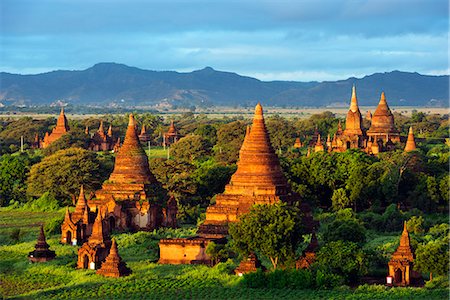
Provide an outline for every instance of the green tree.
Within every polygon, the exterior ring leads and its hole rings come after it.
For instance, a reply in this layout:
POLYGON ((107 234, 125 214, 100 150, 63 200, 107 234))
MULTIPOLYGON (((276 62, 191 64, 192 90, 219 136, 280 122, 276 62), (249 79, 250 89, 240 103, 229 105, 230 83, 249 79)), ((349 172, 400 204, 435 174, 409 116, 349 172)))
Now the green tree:
POLYGON ((206 142, 209 149, 210 149, 216 144, 217 140, 217 132, 216 128, 212 125, 208 124, 201 124, 194 132, 194 134, 201 136, 206 142))
POLYGON ((285 150, 293 146, 296 135, 296 131, 292 123, 288 120, 277 115, 267 118, 266 122, 266 126, 269 133, 270 139, 272 146, 275 150, 285 150))
POLYGON ((192 162, 195 160, 205 156, 208 154, 208 147, 205 140, 201 136, 195 135, 188 135, 188 136, 181 138, 178 142, 171 145, 170 149, 171 157, 177 160, 181 161, 185 161, 192 162))
POLYGON ((32 166, 29 177, 27 181, 28 187, 27 192, 28 196, 39 197, 47 191, 54 196, 60 201, 60 205, 71 204, 71 198, 78 194, 81 185, 84 185, 86 191, 93 191, 99 189, 104 179, 102 176, 101 166, 95 153, 79 148, 68 148, 70 149, 61 150, 52 155, 46 157, 39 163, 32 166))
POLYGON ((2 155, 0 158, 0 206, 6 206, 12 201, 24 202, 26 199, 26 180, 32 164, 36 162, 39 158, 31 158, 26 152, 18 155, 2 155))
POLYGON ((424 272, 430 273, 430 281, 433 277, 433 274, 438 275, 447 275, 449 266, 449 248, 448 241, 442 241, 439 240, 435 241, 431 241, 426 244, 420 244, 416 251, 415 268, 424 272))
POLYGON ((344 188, 340 188, 333 191, 332 199, 332 206, 335 211, 345 208, 350 207, 351 205, 350 199, 348 197, 345 189, 344 188))
POLYGON ((245 257, 250 253, 256 251, 269 258, 272 263, 274 269, 276 269, 279 263, 284 263, 295 255, 295 250, 302 238, 301 220, 299 210, 282 203, 278 203, 273 205, 255 205, 248 214, 242 215, 239 222, 230 224, 229 232, 232 238, 235 248, 245 257))
POLYGON ((44 155, 48 156, 60 150, 71 148, 81 148, 85 149, 89 146, 90 138, 85 134, 84 130, 76 129, 72 129, 71 131, 61 137, 57 140, 51 143, 48 147, 43 150, 44 155))
POLYGON ((364 251, 356 243, 339 240, 338 241, 331 242, 321 247, 317 255, 317 264, 320 269, 327 270, 328 272, 344 276, 348 282, 356 282, 360 276, 367 274, 368 268, 367 269, 368 264, 367 257, 364 251))
POLYGON ((243 142, 245 133, 245 123, 241 121, 236 121, 231 123, 225 124, 220 127, 217 132, 217 142, 213 149, 214 151, 215 157, 218 161, 226 163, 235 163, 238 159, 239 151, 243 142))
POLYGON ((329 223, 323 225, 324 229, 322 229, 322 238, 325 243, 336 241, 344 241, 353 242, 362 245, 366 239, 364 226, 361 225, 359 221, 353 218, 337 218, 329 223))

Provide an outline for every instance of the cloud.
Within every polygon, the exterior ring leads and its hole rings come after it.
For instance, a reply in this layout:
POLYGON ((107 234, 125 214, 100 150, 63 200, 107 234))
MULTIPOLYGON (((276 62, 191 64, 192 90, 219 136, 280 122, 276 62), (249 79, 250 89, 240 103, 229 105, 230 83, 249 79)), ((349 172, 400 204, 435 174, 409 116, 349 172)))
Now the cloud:
POLYGON ((291 0, 269 1, 265 0, 223 1, 190 0, 164 1, 112 0, 108 1, 3 0, 1 4, 0 29, 0 70, 27 73, 31 70, 82 69, 103 61, 112 61, 154 70, 189 70, 200 69, 207 65, 219 69, 257 76, 262 79, 320 80, 342 78, 356 74, 365 74, 396 69, 426 73, 439 72, 448 69, 448 2, 444 0, 314 0, 291 0))

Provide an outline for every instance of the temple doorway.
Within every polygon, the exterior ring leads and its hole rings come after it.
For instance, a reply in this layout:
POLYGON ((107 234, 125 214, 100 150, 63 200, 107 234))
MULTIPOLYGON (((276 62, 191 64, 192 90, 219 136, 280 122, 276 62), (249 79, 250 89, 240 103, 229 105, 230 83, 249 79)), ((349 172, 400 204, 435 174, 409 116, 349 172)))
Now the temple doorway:
POLYGON ((402 283, 402 279, 403 275, 401 270, 399 269, 397 269, 394 274, 394 283, 399 284, 401 284, 402 283))
POLYGON ((89 259, 88 255, 84 255, 83 258, 83 267, 84 269, 88 269, 89 267, 89 259))
POLYGON ((110 216, 109 219, 109 223, 110 231, 114 230, 115 228, 115 224, 116 226, 115 222, 115 218, 112 216, 110 216))
POLYGON ((347 141, 346 144, 346 149, 350 149, 351 148, 351 144, 350 141, 347 141))
POLYGON ((72 242, 72 235, 71 231, 67 231, 66 234, 66 242, 67 244, 71 244, 72 242))

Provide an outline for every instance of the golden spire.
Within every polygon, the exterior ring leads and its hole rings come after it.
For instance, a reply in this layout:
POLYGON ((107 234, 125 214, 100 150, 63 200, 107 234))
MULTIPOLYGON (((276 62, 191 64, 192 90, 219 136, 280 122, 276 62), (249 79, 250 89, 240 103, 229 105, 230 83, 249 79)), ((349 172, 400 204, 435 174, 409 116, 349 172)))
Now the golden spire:
POLYGON ((104 133, 103 121, 101 119, 100 124, 98 131, 98 132, 103 133, 104 133))
POLYGON ((112 126, 110 123, 107 134, 109 137, 112 137, 112 126))

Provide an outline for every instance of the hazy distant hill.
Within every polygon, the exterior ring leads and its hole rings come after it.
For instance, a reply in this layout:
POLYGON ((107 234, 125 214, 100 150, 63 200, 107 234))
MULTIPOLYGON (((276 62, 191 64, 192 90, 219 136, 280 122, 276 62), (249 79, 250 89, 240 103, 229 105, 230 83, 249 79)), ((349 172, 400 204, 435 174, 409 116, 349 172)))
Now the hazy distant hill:
POLYGON ((432 76, 396 71, 385 73, 376 73, 360 79, 354 78, 338 81, 317 82, 263 81, 229 72, 217 71, 209 67, 188 73, 182 73, 171 71, 151 71, 114 63, 100 63, 82 71, 56 71, 34 75, 20 75, 0 72, 0 103, 6 105, 19 104, 32 105, 50 104, 58 100, 81 105, 106 105, 117 104, 125 106, 136 105, 154 105, 207 106, 214 105, 219 106, 254 105, 256 101, 271 105, 315 106, 338 105, 348 105, 352 83, 356 84, 360 105, 376 105, 381 91, 385 91, 390 105, 431 105, 448 106, 449 96, 449 76, 432 76))

